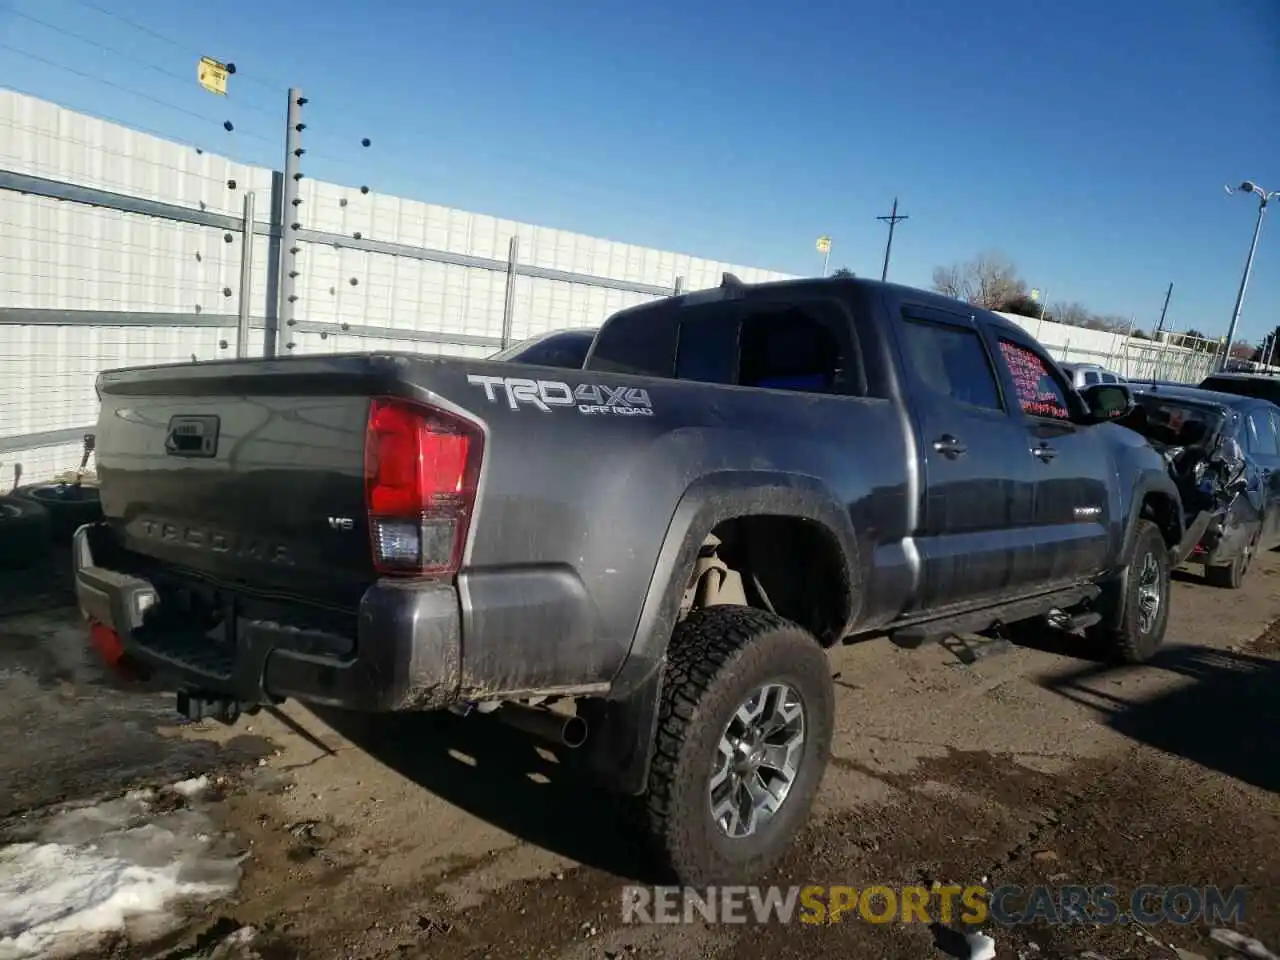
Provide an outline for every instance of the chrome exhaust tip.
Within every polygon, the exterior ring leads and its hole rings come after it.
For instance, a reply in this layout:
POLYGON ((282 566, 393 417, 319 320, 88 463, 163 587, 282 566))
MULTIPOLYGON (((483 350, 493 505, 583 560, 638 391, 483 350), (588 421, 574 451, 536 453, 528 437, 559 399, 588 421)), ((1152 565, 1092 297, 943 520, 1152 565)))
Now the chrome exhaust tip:
POLYGON ((572 749, 577 749, 585 743, 589 733, 589 726, 581 716, 560 714, 544 707, 531 707, 517 703, 506 703, 492 713, 494 717, 508 725, 544 740, 572 749))

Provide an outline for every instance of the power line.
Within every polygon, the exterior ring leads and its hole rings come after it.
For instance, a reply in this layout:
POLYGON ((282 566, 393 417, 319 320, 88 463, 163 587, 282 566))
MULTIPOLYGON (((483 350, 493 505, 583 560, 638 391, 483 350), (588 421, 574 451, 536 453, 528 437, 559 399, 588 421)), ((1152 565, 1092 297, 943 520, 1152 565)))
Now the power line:
MULTIPOLYGON (((92 0, 71 0, 73 2, 111 18, 159 41, 189 54, 193 51, 191 45, 161 33, 122 14, 102 6, 92 0)), ((238 71, 236 76, 242 80, 257 84, 275 92, 287 89, 288 85, 276 82, 270 83, 249 75, 241 75, 238 71)))
MULTIPOLYGON (((10 13, 49 30, 108 53, 124 58, 130 63, 145 67, 158 73, 186 84, 190 82, 190 77, 138 58, 134 53, 127 52, 79 34, 11 7, 10 13)), ((240 105, 267 115, 275 119, 277 111, 270 111, 254 103, 245 101, 231 101, 240 105)))
MULTIPOLYGON (((187 83, 190 78, 154 64, 139 59, 131 52, 127 53, 10 7, 11 11, 28 20, 41 26, 110 53, 174 79, 187 83)), ((194 56, 192 47, 90 0, 71 0, 79 5, 112 18, 140 32, 187 54, 194 56)), ((140 97, 197 118, 223 126, 223 122, 173 104, 163 103, 150 96, 86 74, 63 64, 54 63, 21 51, 15 51, 77 75, 140 97)), ((235 76, 238 81, 246 80, 276 95, 289 88, 287 84, 275 85, 245 74, 237 70, 235 76)), ((340 166, 355 169, 356 161, 324 152, 308 149, 308 153, 315 159, 322 159, 340 166)), ((228 100, 232 103, 242 105, 278 122, 279 112, 251 102, 235 100, 228 100)), ((102 118, 170 140, 175 139, 165 134, 143 129, 134 124, 104 116, 102 118)), ((252 133, 243 134, 278 148, 279 140, 252 133)), ((28 92, 32 97, 40 95, 28 92)))
MULTIPOLYGON (((108 87, 198 120, 224 127, 224 122, 212 117, 122 85, 16 47, 0 42, 0 48, 7 51, 101 85, 108 87)), ((276 146, 277 141, 258 134, 229 130, 228 133, 237 132, 241 136, 259 140, 276 146)))

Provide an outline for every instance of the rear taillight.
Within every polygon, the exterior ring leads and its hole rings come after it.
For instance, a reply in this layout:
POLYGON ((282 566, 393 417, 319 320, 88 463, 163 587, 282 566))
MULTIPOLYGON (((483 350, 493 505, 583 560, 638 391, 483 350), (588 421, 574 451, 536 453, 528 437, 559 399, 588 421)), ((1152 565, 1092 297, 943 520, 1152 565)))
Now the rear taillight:
POLYGON ((442 576, 455 574, 460 565, 475 498, 483 447, 483 434, 475 424, 430 407, 399 399, 377 397, 371 401, 365 444, 365 482, 374 564, 381 573, 442 576))

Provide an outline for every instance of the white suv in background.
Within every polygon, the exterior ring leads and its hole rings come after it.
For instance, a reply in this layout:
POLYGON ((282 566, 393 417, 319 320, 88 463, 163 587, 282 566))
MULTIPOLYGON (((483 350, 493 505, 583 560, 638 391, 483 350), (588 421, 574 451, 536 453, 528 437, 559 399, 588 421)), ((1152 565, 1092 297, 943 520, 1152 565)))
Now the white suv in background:
POLYGON ((1127 379, 1119 374, 1092 363, 1060 363, 1059 366, 1071 379, 1076 390, 1099 383, 1129 385, 1127 379))

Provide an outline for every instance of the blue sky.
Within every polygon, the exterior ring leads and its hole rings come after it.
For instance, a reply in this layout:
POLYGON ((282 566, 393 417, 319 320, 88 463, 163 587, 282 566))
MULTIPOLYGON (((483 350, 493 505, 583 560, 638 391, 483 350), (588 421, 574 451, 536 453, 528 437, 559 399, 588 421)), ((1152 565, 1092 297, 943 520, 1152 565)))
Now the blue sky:
MULTIPOLYGON (((0 84, 253 162, 279 166, 286 84, 300 85, 307 97, 308 174, 467 209, 727 261, 802 273, 821 271, 815 237, 833 236, 832 265, 879 276, 889 206, 896 193, 909 220, 898 227, 890 278, 927 287, 934 267, 989 249, 1004 252, 1051 301, 1078 300, 1097 312, 1136 316, 1140 327, 1155 324, 1167 282, 1175 282, 1170 321, 1225 335, 1257 207, 1222 186, 1249 177, 1280 191, 1280 6, 1273 0, 1082 0, 1054 4, 1010 0, 762 3, 468 2, 399 3, 275 0, 202 4, 165 0, 0 0, 0 84), (193 80, 201 53, 237 63, 228 101, 206 93, 193 80), (144 30, 94 9, 114 10, 144 30)), ((1280 203, 1271 205, 1240 330, 1254 340, 1280 321, 1280 203)))

